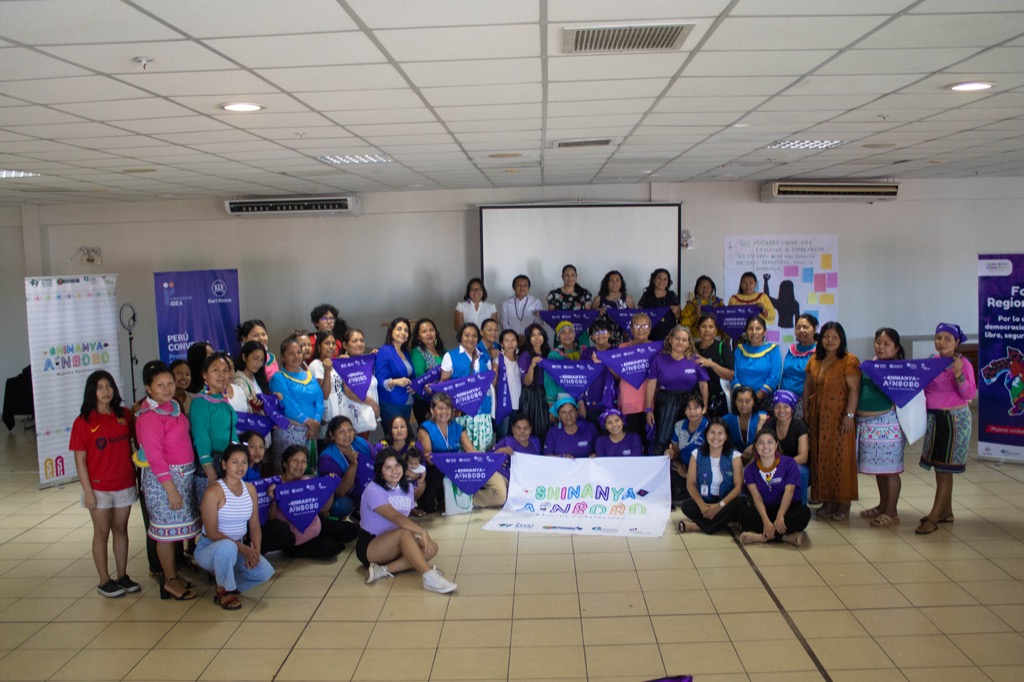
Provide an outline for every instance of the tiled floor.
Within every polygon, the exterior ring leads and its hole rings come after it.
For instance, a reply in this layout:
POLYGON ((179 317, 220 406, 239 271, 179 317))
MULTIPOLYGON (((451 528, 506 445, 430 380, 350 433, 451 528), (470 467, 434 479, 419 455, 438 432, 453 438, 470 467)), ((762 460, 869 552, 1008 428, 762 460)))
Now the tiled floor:
MULTIPOLYGON (((62 490, 37 490, 33 438, 19 433, 0 436, 0 612, 0 679, 115 680, 645 680, 669 674, 693 673, 697 680, 925 680, 1024 680, 1024 467, 974 462, 954 486, 956 522, 925 538, 913 535, 914 521, 932 502, 932 479, 908 457, 901 508, 902 526, 876 530, 857 517, 842 523, 812 521, 807 548, 754 547, 744 552, 731 537, 667 534, 654 540, 497 534, 480 529, 489 512, 428 521, 443 551, 436 562, 460 584, 451 597, 426 593, 415 575, 369 585, 351 552, 328 564, 273 557, 276 579, 243 597, 244 611, 230 614, 215 607, 205 581, 201 599, 188 603, 161 602, 145 568, 140 514, 133 513, 131 574, 145 584, 142 594, 110 600, 95 594, 88 515, 79 507, 77 483, 62 490)), ((873 480, 861 477, 864 506, 875 503, 873 480)))

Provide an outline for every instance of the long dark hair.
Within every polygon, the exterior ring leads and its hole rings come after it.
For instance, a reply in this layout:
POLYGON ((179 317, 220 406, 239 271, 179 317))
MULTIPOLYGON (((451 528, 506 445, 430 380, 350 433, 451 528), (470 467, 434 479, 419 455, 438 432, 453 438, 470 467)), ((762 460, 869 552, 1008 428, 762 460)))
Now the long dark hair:
POLYGON ((488 295, 487 290, 481 278, 477 277, 474 277, 467 282, 466 290, 463 299, 465 301, 470 301, 470 291, 474 283, 476 283, 480 285, 482 292, 482 301, 486 301, 488 295))
POLYGON ((525 344, 524 351, 531 357, 535 356, 530 340, 534 330, 538 330, 542 333, 543 342, 541 349, 541 357, 546 358, 551 349, 548 337, 543 327, 537 323, 531 323, 524 331, 525 344))
POLYGON ((267 331, 267 328, 264 322, 260 319, 253 318, 242 323, 235 328, 236 337, 239 342, 240 343, 244 342, 246 338, 257 325, 267 331))
POLYGON ((621 283, 620 292, 623 301, 625 301, 627 294, 627 290, 625 280, 621 273, 615 269, 605 274, 600 283, 598 296, 599 296, 603 302, 609 293, 609 281, 611 276, 616 275, 619 277, 621 283))
POLYGON ((666 286, 666 291, 669 291, 673 283, 670 272, 664 268, 657 268, 651 272, 648 284, 644 291, 644 295, 649 293, 653 296, 656 289, 655 280, 659 274, 664 273, 668 278, 668 282, 666 286))
POLYGON ((819 360, 825 359, 827 353, 821 341, 827 331, 834 330, 838 335, 840 339, 840 345, 836 352, 836 358, 844 358, 847 352, 847 337, 844 329, 840 323, 836 321, 830 321, 821 326, 819 333, 819 341, 815 353, 816 358, 819 360))
POLYGON ((187 363, 191 371, 191 382, 188 391, 192 393, 197 393, 202 390, 204 383, 202 375, 205 360, 209 354, 207 348, 212 348, 212 344, 206 341, 198 341, 189 346, 186 356, 187 363))
POLYGON ((421 328, 424 324, 428 323, 434 328, 435 334, 435 348, 438 353, 443 356, 446 351, 445 347, 437 326, 431 318, 419 318, 412 331, 411 336, 411 340, 412 346, 426 351, 425 345, 421 342, 419 337, 421 328))
POLYGON ((905 351, 902 345, 899 333, 894 328, 882 327, 875 331, 874 339, 877 340, 880 335, 884 333, 892 340, 897 349, 896 359, 902 360, 905 359, 905 351))
POLYGON ((264 361, 259 369, 254 373, 254 377, 261 391, 265 393, 269 393, 269 382, 267 378, 265 369, 266 363, 267 349, 260 343, 256 341, 248 341, 243 344, 238 355, 235 360, 235 370, 244 372, 248 356, 257 351, 264 352, 264 361))
POLYGON ((401 346, 401 350, 403 354, 408 354, 410 349, 411 327, 411 323, 407 318, 399 316, 393 319, 389 325, 386 332, 385 343, 387 345, 393 344, 393 340, 392 336, 395 328, 399 323, 405 323, 408 332, 408 336, 406 340, 401 346))
POLYGON ((717 287, 714 281, 709 276, 701 274, 696 280, 694 288, 694 295, 699 301, 699 294, 697 293, 700 286, 703 281, 707 281, 710 285, 712 290, 711 293, 711 297, 714 298, 717 292, 717 287))
POLYGON ((729 429, 723 420, 717 416, 709 420, 704 432, 705 433, 704 442, 701 447, 701 454, 704 456, 710 456, 711 446, 706 437, 707 431, 713 426, 719 426, 725 430, 725 441, 722 447, 722 456, 731 455, 734 449, 729 433, 729 429))
MULTIPOLYGON (((384 480, 382 472, 383 466, 387 459, 393 457, 400 465, 404 466, 402 458, 393 448, 387 447, 380 451, 377 455, 374 462, 374 472, 373 481, 386 490, 388 489, 388 485, 384 480)), ((408 492, 409 488, 409 482, 403 474, 399 481, 398 487, 404 492, 408 492)))
POLYGON ((110 409, 115 415, 119 415, 119 410, 122 403, 122 398, 116 383, 112 375, 107 370, 96 370, 89 375, 86 381, 80 415, 83 419, 87 421, 92 412, 96 410, 97 406, 97 401, 96 394, 98 389, 98 385, 101 380, 107 380, 113 390, 113 397, 110 404, 110 409))

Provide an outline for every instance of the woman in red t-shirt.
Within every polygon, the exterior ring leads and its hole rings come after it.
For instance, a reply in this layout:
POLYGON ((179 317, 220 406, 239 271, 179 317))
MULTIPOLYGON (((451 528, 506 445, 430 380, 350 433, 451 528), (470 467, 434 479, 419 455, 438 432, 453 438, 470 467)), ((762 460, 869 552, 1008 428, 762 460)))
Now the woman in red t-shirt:
POLYGON ((140 585, 130 579, 126 572, 128 552, 128 523, 131 507, 138 499, 132 455, 132 417, 130 411, 121 406, 122 400, 114 379, 107 371, 97 370, 87 378, 81 412, 73 423, 69 447, 74 453, 77 470, 83 491, 82 506, 89 510, 94 527, 92 553, 99 578, 98 592, 105 597, 116 597, 141 590, 140 585), (107 542, 112 532, 117 580, 112 579, 108 571, 107 542))

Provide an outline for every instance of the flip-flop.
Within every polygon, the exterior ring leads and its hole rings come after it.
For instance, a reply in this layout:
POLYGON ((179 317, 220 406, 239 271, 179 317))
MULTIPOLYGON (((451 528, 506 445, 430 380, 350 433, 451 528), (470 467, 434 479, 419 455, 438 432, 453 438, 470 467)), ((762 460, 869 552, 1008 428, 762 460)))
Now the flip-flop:
POLYGON ((873 527, 886 527, 892 525, 898 524, 900 521, 898 517, 891 517, 883 513, 882 513, 871 520, 869 525, 873 527))
POLYGON ((864 510, 859 513, 860 517, 864 518, 873 519, 878 517, 882 515, 882 511, 879 507, 876 507, 864 510))
MULTIPOLYGON (((938 519, 938 523, 942 524, 943 523, 953 523, 955 520, 954 515, 951 515, 938 519)), ((920 518, 921 523, 925 522, 930 517, 925 516, 920 518)))
POLYGON ((919 526, 914 532, 919 535, 925 535, 930 534, 938 530, 939 528, 938 524, 932 522, 926 518, 919 526), (929 527, 924 524, 930 524, 930 527, 929 527))

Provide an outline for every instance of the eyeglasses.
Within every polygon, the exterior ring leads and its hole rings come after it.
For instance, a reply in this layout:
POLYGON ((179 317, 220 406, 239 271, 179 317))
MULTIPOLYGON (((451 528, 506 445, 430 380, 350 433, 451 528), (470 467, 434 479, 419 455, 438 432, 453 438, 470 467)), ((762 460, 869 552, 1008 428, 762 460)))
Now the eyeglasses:
POLYGON ((320 321, 328 321, 333 322, 336 320, 335 316, 327 314, 320 318, 320 321))
POLYGON ((601 336, 605 336, 609 335, 610 332, 607 330, 596 330, 590 334, 592 337, 601 336))

